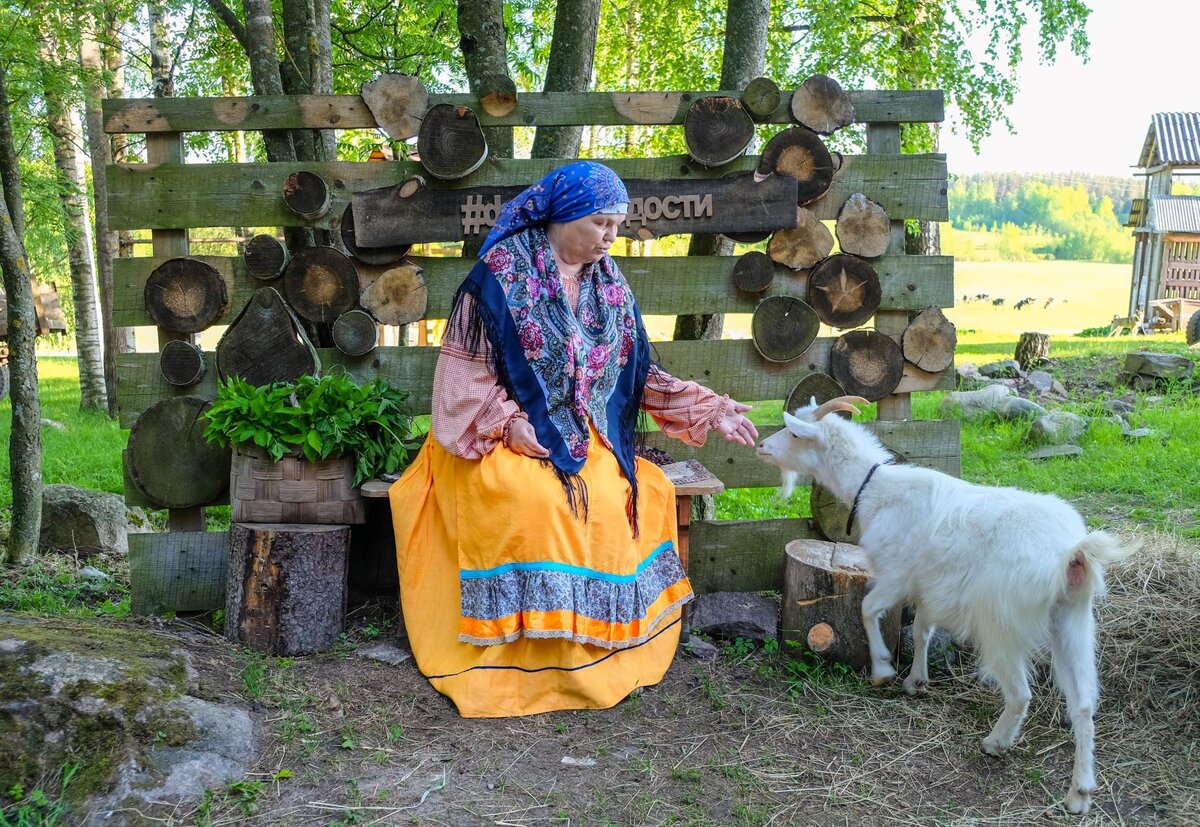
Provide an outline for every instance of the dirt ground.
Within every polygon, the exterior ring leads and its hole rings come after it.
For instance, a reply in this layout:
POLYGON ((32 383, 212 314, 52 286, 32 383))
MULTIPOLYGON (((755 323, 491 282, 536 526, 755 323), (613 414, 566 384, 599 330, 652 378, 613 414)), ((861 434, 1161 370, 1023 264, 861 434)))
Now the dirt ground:
POLYGON ((1000 709, 998 694, 977 682, 965 653, 953 667, 937 662, 929 697, 909 699, 898 685, 875 690, 857 676, 840 675, 787 651, 774 652, 718 641, 715 660, 679 653, 665 680, 608 710, 554 713, 520 719, 464 720, 421 676, 410 659, 394 667, 361 657, 361 650, 382 641, 403 648, 386 601, 358 608, 344 642, 328 654, 292 659, 263 658, 232 646, 195 619, 156 622, 155 630, 189 650, 207 693, 242 700, 255 714, 262 745, 253 774, 187 807, 161 808, 137 816, 156 824, 371 825, 617 825, 1196 824, 1200 793, 1200 648, 1192 622, 1200 618, 1200 550, 1169 537, 1151 536, 1136 560, 1110 574, 1111 596, 1099 609, 1104 697, 1097 720, 1097 771, 1101 789, 1089 817, 1069 817, 1059 806, 1068 784, 1072 758, 1071 734, 1060 722, 1061 705, 1043 664, 1025 732, 1012 754, 998 760, 984 756, 977 747, 1000 709))

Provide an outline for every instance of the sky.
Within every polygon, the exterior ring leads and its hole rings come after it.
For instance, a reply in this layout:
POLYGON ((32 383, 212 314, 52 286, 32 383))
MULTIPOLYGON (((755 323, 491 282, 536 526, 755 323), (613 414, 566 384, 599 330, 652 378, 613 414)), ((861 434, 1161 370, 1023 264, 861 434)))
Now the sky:
POLYGON ((997 125, 992 136, 981 143, 978 156, 964 137, 943 132, 941 146, 952 174, 987 172, 1077 172, 1124 176, 1132 175, 1154 112, 1200 111, 1200 0, 1089 0, 1092 10, 1087 29, 1091 44, 1087 63, 1070 53, 1069 46, 1061 46, 1056 64, 1049 66, 1038 65, 1035 39, 1027 42, 1018 93, 1009 113, 1016 135, 1009 135, 1003 125, 997 125))

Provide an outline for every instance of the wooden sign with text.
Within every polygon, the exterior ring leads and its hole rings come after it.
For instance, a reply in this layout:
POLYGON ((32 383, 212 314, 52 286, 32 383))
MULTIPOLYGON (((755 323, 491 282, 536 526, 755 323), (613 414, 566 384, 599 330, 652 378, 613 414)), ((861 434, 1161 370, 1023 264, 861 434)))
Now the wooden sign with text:
MULTIPOLYGON (((626 180, 630 201, 629 213, 620 235, 646 239, 670 234, 769 231, 796 226, 797 181, 787 176, 772 176, 758 183, 749 174, 726 178, 694 180, 626 180)), ((354 193, 352 205, 356 244, 361 247, 382 247, 425 242, 449 242, 485 235, 494 224, 503 204, 526 188, 511 186, 420 190, 407 197, 400 195, 400 185, 354 193)))

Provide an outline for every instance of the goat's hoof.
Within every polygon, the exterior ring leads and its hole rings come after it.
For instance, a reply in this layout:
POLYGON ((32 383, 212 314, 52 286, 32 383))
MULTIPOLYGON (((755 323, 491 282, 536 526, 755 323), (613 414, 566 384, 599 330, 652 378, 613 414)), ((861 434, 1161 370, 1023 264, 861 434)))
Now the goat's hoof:
POLYGON ((1011 743, 1005 743, 1000 739, 993 736, 988 736, 981 741, 981 750, 988 755, 998 757, 1004 755, 1011 747, 1011 743))
POLYGON ((1087 813, 1090 810, 1092 790, 1085 790, 1072 787, 1069 791, 1064 802, 1065 809, 1070 813, 1080 815, 1087 813))
POLYGON ((903 686, 906 693, 911 696, 924 695, 928 690, 928 679, 915 678, 911 674, 904 682, 903 686))
POLYGON ((882 687, 888 685, 893 682, 897 675, 896 670, 889 664, 882 666, 877 666, 872 669, 871 680, 872 685, 876 687, 882 687))

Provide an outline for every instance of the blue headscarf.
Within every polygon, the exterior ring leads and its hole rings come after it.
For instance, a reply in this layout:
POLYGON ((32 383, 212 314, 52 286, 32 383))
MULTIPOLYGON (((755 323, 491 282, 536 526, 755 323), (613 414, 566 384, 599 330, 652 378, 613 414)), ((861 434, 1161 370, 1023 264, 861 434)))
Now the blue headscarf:
POLYGON ((532 227, 545 225, 551 222, 561 223, 603 212, 625 213, 629 197, 624 183, 610 168, 592 161, 578 161, 552 171, 505 204, 479 252, 481 258, 497 243, 532 227))

